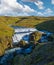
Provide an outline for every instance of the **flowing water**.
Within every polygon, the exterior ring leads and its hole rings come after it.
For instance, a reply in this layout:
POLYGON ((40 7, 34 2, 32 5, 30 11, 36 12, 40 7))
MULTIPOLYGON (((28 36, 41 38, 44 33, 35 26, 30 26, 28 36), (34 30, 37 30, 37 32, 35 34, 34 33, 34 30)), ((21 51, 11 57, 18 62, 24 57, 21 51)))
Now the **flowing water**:
MULTIPOLYGON (((21 40, 23 40, 28 43, 29 38, 29 34, 33 32, 38 31, 38 30, 34 28, 29 28, 21 27, 13 26, 15 27, 11 26, 14 28, 15 32, 12 38, 13 38, 13 44, 19 44, 17 43, 21 40)), ((10 63, 8 61, 12 59, 13 59, 15 53, 16 55, 21 54, 26 54, 31 53, 32 49, 32 46, 29 46, 31 47, 25 49, 18 47, 20 48, 15 48, 5 51, 5 52, 4 56, 0 57, 0 65, 10 65, 10 63)), ((45 32, 46 34, 46 36, 42 36, 40 40, 42 42, 47 42, 48 40, 47 41, 47 36, 48 36, 52 33, 45 31, 39 31, 41 32, 45 32)))
POLYGON ((13 45, 15 42, 15 44, 19 42, 21 40, 25 40, 25 42, 28 42, 29 34, 38 30, 34 28, 30 28, 20 27, 15 27, 17 26, 13 27, 15 30, 15 32, 13 38, 13 45))

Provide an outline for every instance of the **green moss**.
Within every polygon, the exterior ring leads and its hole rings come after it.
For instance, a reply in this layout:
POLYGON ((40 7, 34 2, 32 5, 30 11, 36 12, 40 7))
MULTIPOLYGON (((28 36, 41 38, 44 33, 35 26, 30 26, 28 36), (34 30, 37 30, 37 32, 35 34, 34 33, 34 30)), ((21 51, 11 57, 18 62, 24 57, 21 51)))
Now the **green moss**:
POLYGON ((53 65, 54 63, 54 43, 51 42, 51 43, 46 44, 42 45, 40 44, 36 46, 35 47, 32 53, 28 55, 23 56, 25 55, 17 55, 17 56, 13 58, 13 65, 41 65, 39 64, 44 65, 53 65))
POLYGON ((33 44, 37 44, 37 42, 41 39, 42 33, 38 31, 31 33, 29 37, 29 42, 33 44))

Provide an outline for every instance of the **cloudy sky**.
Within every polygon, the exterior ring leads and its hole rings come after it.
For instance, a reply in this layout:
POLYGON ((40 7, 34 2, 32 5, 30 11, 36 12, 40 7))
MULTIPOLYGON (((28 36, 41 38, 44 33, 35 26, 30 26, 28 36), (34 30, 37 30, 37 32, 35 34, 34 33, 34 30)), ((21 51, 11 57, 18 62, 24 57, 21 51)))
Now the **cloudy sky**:
POLYGON ((0 16, 54 16, 54 0, 0 0, 0 16))

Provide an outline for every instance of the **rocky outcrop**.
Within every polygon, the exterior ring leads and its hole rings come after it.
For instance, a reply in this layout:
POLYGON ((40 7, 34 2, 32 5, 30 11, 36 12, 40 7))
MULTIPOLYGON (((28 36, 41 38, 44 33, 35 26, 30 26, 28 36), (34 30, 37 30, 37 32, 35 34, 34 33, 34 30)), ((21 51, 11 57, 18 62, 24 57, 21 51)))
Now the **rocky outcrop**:
POLYGON ((30 37, 29 40, 29 42, 33 44, 37 44, 38 40, 40 40, 40 39, 42 35, 42 33, 38 31, 31 33, 29 37, 30 37))
POLYGON ((19 48, 20 47, 26 48, 30 45, 28 44, 23 40, 21 40, 18 44, 19 48))

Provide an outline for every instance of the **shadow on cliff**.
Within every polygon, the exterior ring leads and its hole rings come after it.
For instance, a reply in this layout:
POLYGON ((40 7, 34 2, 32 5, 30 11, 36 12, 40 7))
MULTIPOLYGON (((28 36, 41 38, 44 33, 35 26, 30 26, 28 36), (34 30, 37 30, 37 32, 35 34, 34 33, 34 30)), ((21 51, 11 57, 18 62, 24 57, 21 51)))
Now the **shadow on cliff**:
POLYGON ((35 29, 36 28, 39 30, 45 30, 51 32, 53 32, 54 34, 54 20, 49 20, 45 21, 37 25, 35 25, 35 29))

